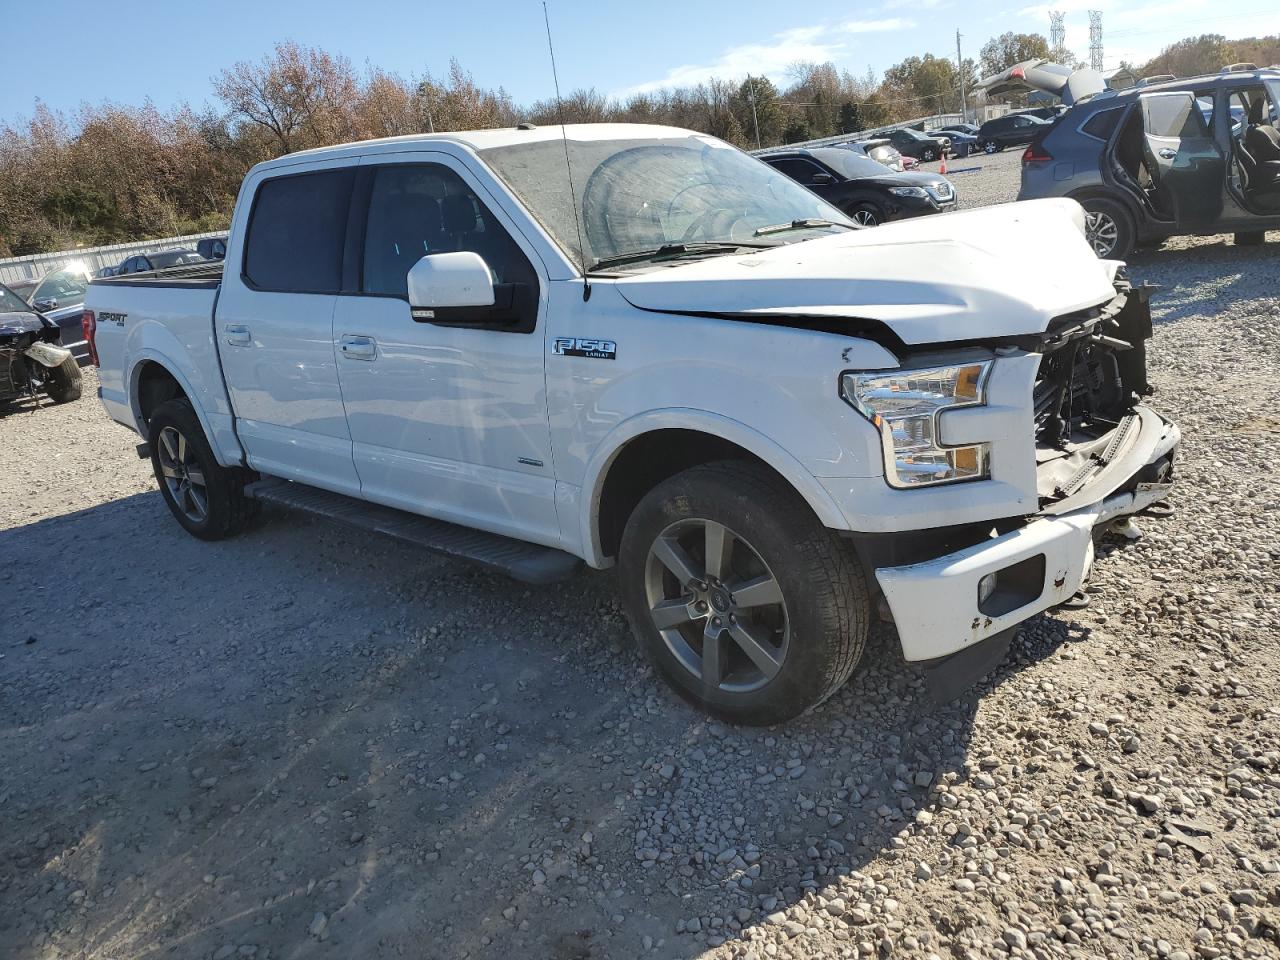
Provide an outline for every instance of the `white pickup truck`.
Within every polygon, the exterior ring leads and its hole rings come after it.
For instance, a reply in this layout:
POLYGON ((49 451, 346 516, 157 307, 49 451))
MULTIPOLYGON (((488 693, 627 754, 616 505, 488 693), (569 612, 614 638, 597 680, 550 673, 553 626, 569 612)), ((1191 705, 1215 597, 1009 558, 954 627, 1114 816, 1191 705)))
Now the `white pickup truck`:
POLYGON ((1152 332, 1145 288, 1131 289, 1120 263, 1095 259, 1073 200, 1039 200, 867 230, 770 167, 713 138, 678 129, 631 124, 509 129, 387 139, 294 154, 254 167, 240 190, 223 264, 92 282, 87 299, 103 404, 111 417, 138 433, 172 514, 191 534, 211 540, 239 532, 262 500, 313 511, 543 583, 617 563, 620 591, 641 648, 676 690, 718 716, 749 723, 780 722, 829 697, 856 669, 873 616, 893 621, 906 660, 918 663, 944 698, 973 681, 1004 655, 1016 624, 1075 597, 1091 573, 1094 533, 1109 521, 1150 508, 1170 489, 1179 430, 1146 406, 1145 342, 1152 332))

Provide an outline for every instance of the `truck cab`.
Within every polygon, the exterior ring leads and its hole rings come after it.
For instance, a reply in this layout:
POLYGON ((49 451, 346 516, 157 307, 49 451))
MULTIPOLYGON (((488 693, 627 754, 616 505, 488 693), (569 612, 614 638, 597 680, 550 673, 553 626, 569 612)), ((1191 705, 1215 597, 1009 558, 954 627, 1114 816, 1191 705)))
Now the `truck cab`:
POLYGON ((242 531, 262 501, 315 511, 547 584, 578 566, 614 567, 639 646, 679 693, 716 715, 753 724, 783 721, 827 698, 856 668, 873 615, 894 620, 904 653, 951 693, 990 667, 1023 619, 1068 600, 1089 576, 1095 528, 1156 502, 1170 489, 1178 430, 1145 405, 1146 291, 1131 288, 1119 263, 1098 261, 1084 238, 1084 214, 1073 201, 1030 203, 866 230, 790 179, 717 139, 677 128, 605 124, 393 138, 294 154, 254 167, 241 187, 223 262, 93 282, 88 301, 106 411, 141 436, 168 506, 187 531, 210 540, 242 531), (1031 261, 1048 253, 1060 268, 1047 280, 1031 261), (1041 239, 1034 254, 1016 240, 1031 231, 1041 239))

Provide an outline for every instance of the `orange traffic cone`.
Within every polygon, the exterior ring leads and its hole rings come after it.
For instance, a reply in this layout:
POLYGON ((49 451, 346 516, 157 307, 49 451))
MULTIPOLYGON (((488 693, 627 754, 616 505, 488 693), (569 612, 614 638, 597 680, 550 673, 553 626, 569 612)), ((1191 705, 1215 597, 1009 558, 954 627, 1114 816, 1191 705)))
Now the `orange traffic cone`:
POLYGON ((945 175, 947 171, 946 166, 946 155, 944 152, 941 157, 941 161, 939 171, 940 174, 945 175))

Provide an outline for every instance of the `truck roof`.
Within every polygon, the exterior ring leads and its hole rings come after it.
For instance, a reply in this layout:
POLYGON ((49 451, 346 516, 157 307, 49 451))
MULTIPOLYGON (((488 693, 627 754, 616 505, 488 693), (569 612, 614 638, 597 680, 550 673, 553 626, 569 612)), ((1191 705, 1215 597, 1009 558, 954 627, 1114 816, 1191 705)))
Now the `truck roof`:
POLYGON ((295 164, 299 158, 316 159, 335 158, 360 153, 367 153, 372 148, 387 152, 399 152, 416 147, 427 149, 439 144, 453 144, 475 151, 527 143, 536 143, 559 139, 563 136, 578 141, 626 139, 658 139, 706 135, 685 129, 659 125, 627 123, 587 123, 589 124, 542 125, 523 124, 519 126, 429 134, 417 134, 352 142, 291 153, 258 165, 257 170, 295 164))

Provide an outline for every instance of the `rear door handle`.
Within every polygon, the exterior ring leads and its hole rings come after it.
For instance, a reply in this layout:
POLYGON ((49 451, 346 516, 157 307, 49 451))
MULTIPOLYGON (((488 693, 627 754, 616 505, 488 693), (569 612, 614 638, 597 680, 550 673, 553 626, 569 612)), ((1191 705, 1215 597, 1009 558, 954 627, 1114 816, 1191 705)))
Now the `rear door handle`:
POLYGON ((376 359, 377 351, 376 341, 372 337, 357 335, 344 335, 340 341, 342 355, 349 359, 371 361, 376 359))
POLYGON ((1171 160, 1176 158, 1177 153, 1174 149, 1165 147, 1158 151, 1160 157, 1162 158, 1171 160))
POLYGON ((224 337, 227 344, 243 346, 251 344, 251 336, 249 328, 245 325, 241 324, 228 324, 224 329, 224 337))

